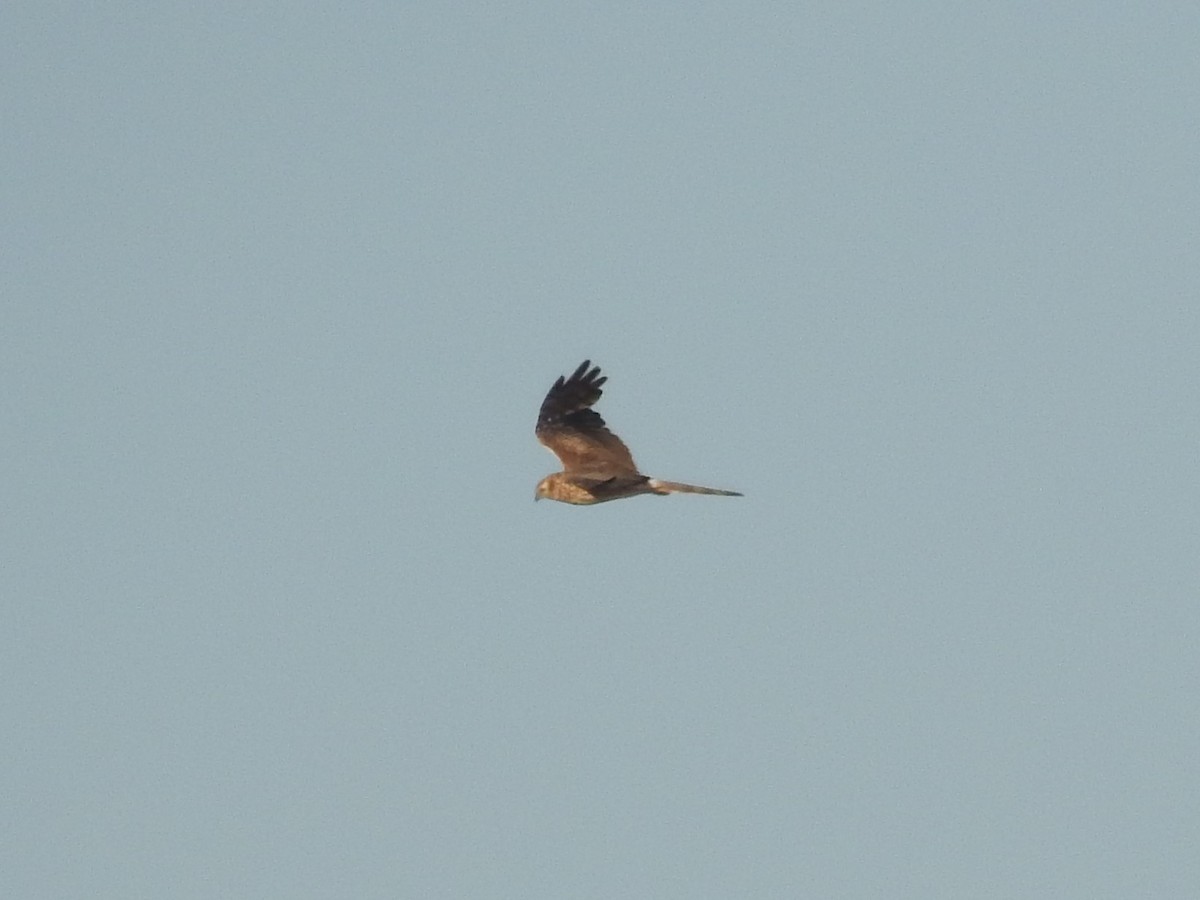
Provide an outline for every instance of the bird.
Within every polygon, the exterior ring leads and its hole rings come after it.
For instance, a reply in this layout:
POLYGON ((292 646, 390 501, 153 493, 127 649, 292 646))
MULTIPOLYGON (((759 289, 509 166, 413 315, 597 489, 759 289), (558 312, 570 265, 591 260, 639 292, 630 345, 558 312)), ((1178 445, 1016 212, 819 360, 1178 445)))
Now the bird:
POLYGON ((744 496, 737 492, 656 479, 640 473, 628 448, 618 436, 608 429, 603 419, 592 407, 600 399, 607 377, 600 374, 601 369, 585 359, 569 377, 559 376, 548 392, 541 406, 535 431, 538 440, 560 459, 564 471, 547 475, 536 486, 535 501, 545 498, 575 505, 589 505, 645 494, 663 495, 685 493, 727 496, 744 496))

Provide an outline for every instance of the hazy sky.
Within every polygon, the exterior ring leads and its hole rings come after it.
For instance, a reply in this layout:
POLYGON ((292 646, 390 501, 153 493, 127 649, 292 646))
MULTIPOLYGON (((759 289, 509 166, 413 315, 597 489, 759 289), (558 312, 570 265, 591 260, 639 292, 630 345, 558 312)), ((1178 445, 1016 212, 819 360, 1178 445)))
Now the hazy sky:
POLYGON ((1 14, 0 491, 0 893, 16 898, 1183 898, 1200 891, 1200 364, 1200 7, 1193 3, 451 4, 84 4, 10 3, 1 14), (586 509, 532 500, 535 482, 557 466, 531 433, 544 390, 588 356, 611 376, 600 408, 649 474, 745 491, 745 498, 645 497, 586 509))

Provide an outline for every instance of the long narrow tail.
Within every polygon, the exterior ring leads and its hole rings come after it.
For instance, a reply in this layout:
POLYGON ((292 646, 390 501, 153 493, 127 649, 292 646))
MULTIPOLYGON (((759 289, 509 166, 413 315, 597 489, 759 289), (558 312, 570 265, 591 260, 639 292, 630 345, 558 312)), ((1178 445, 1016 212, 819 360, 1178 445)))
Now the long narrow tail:
POLYGON ((655 494, 666 495, 672 493, 686 493, 727 496, 743 496, 740 492, 716 489, 650 478, 648 484, 655 494))

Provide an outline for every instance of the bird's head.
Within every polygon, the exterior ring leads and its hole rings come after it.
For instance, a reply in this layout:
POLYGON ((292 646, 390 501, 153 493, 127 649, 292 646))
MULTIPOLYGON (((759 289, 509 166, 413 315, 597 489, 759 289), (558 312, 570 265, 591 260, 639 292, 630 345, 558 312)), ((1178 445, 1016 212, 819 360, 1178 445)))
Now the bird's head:
POLYGON ((550 496, 550 485, 552 476, 547 476, 538 483, 535 489, 535 502, 545 497, 550 496))

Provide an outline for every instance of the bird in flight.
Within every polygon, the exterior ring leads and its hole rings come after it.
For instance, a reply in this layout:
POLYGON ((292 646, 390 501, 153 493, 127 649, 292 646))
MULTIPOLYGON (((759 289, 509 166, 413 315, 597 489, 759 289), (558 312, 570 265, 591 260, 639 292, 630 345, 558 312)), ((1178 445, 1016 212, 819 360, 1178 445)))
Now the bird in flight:
POLYGON ((627 446, 608 429, 600 415, 591 408, 600 399, 606 378, 586 359, 569 378, 560 376, 549 390, 541 406, 536 429, 537 438, 560 459, 564 470, 547 476, 536 485, 535 500, 546 498, 576 505, 589 505, 642 494, 690 493, 727 496, 743 496, 735 492, 655 479, 640 473, 627 446))

